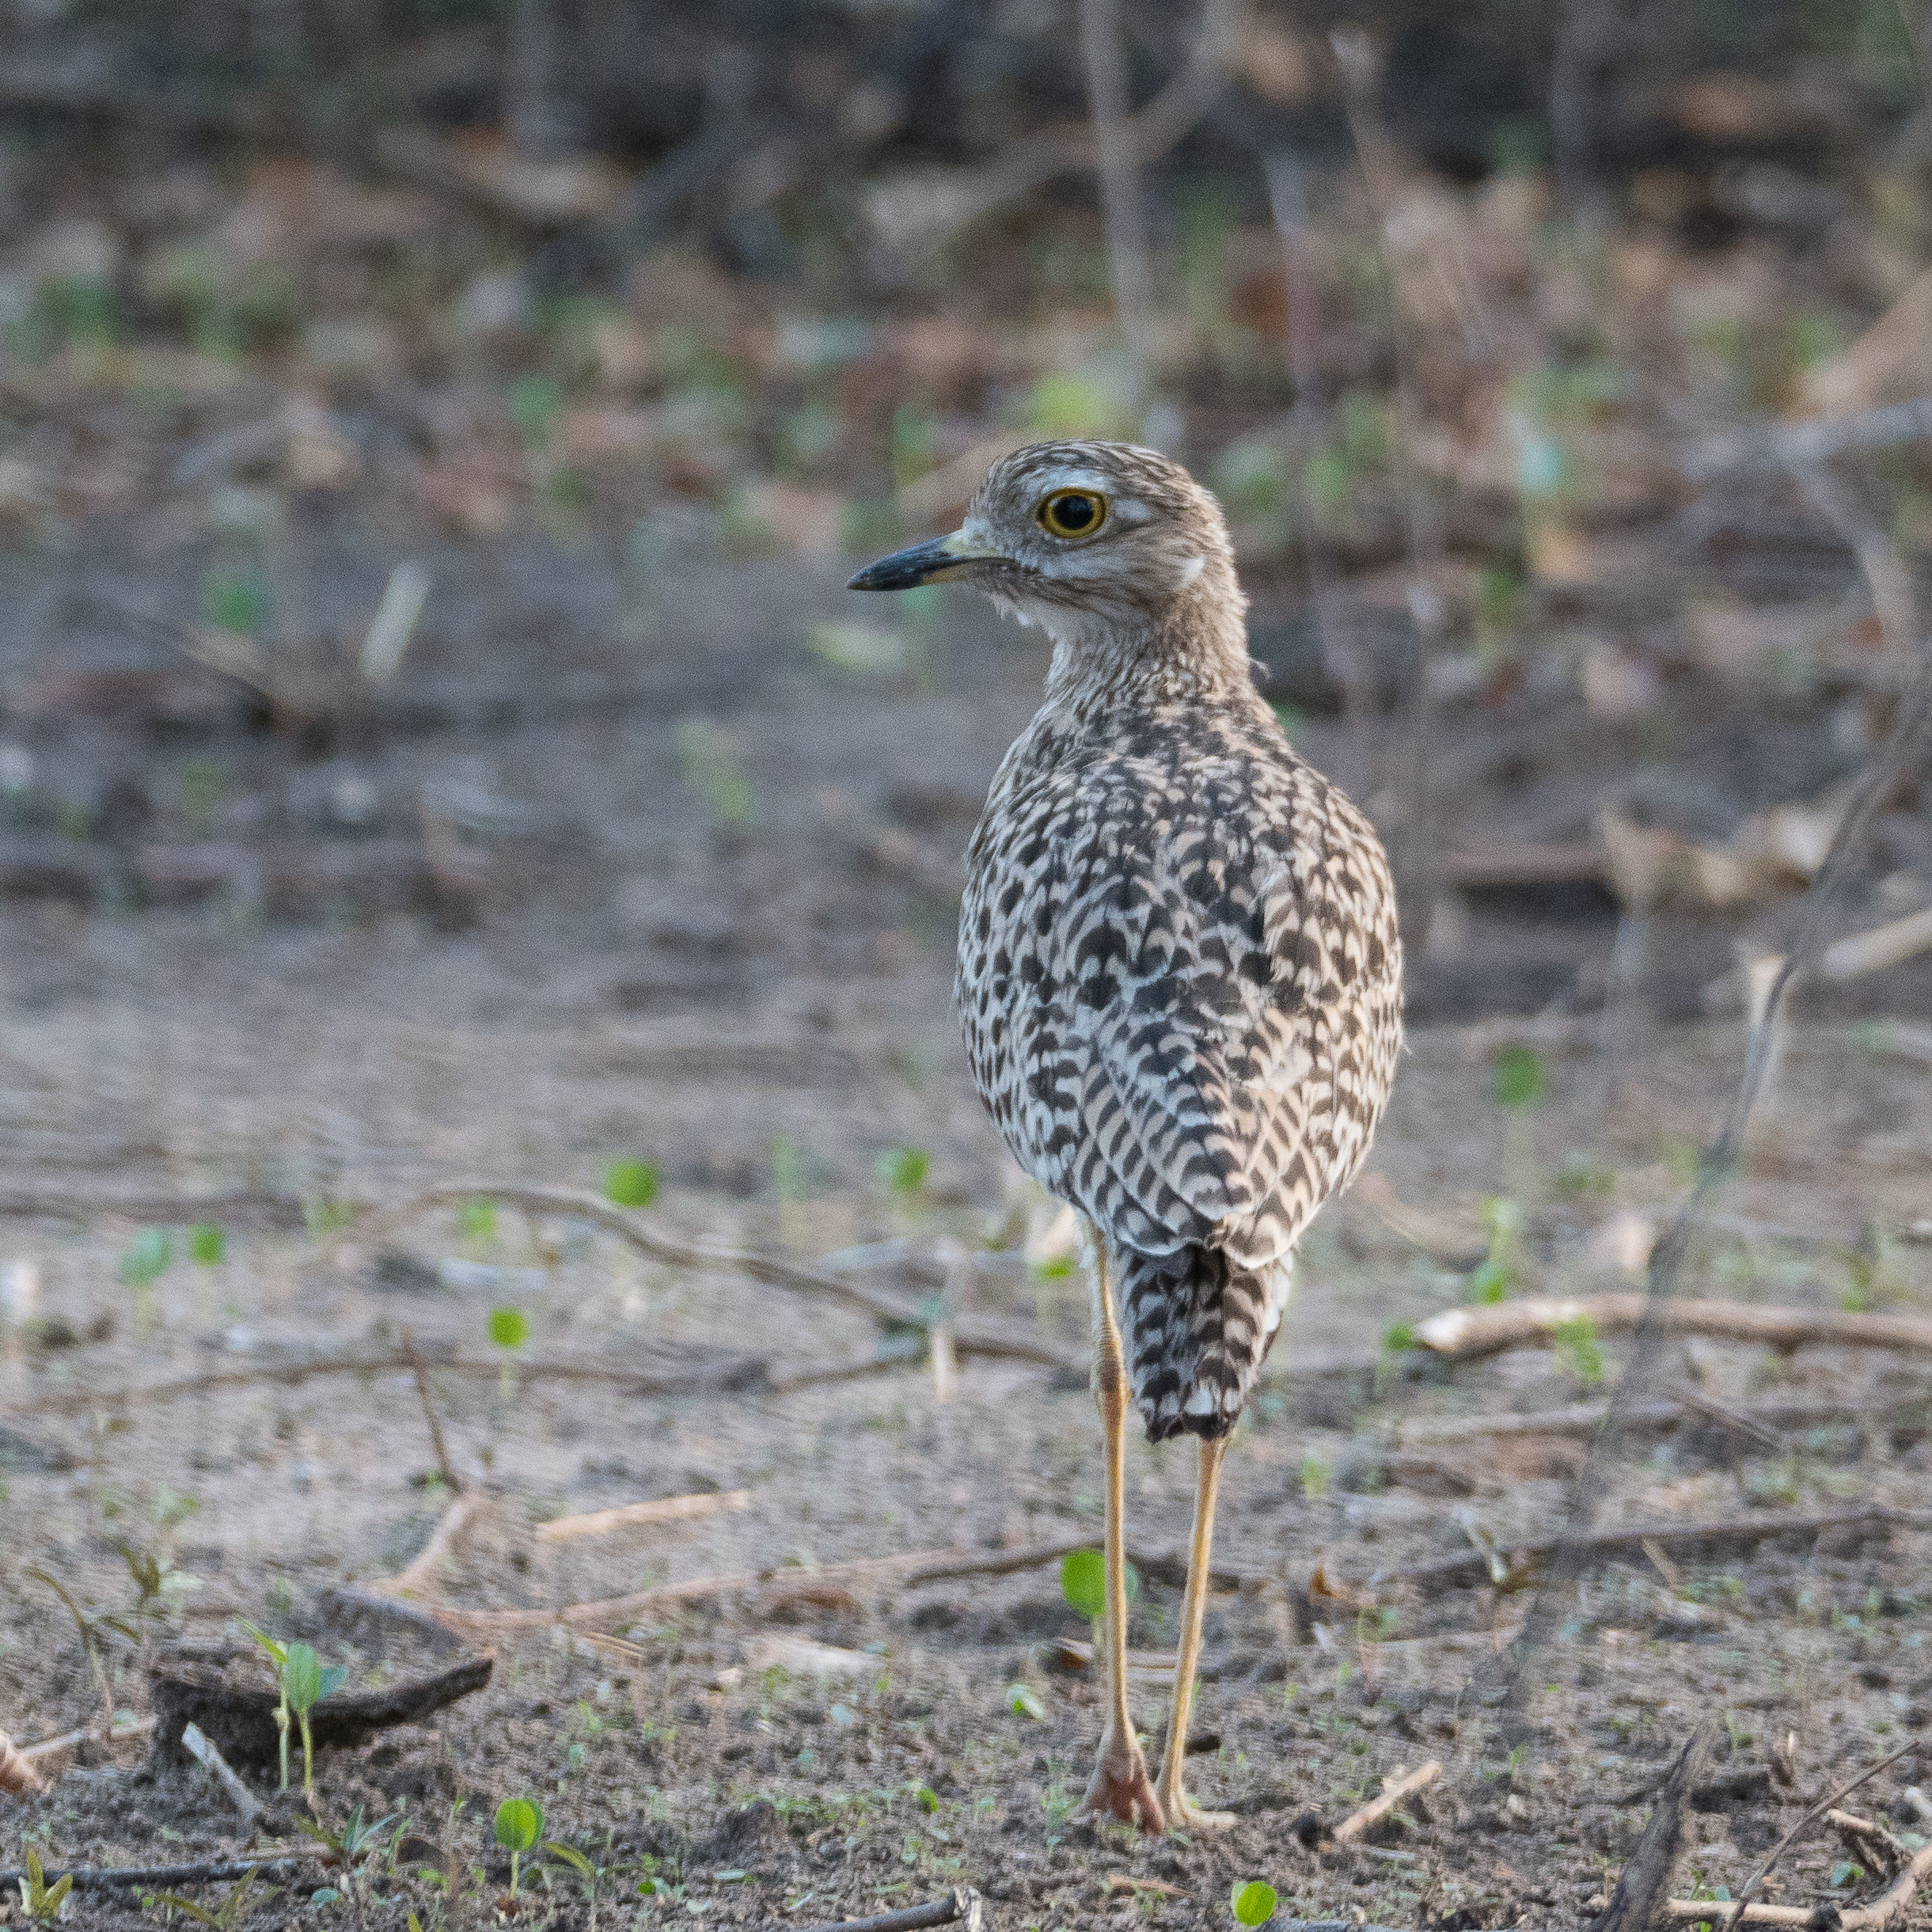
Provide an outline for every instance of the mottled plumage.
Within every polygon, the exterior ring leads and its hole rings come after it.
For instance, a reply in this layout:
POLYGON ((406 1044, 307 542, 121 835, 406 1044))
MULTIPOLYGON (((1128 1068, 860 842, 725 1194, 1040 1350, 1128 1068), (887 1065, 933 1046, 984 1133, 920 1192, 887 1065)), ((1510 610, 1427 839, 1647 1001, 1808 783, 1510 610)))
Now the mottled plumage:
POLYGON ((1358 1167, 1384 1105, 1399 1045, 1401 955, 1387 864, 1374 829, 1346 799, 1295 753, 1251 678, 1240 598, 1218 508, 1179 468, 1149 451, 1070 444, 1024 450, 993 469, 964 526, 1010 526, 1013 505, 1090 476, 1152 512, 1139 526, 1110 518, 1141 553, 1096 593, 1092 568, 1110 533, 1091 539, 1086 571, 987 585, 1000 602, 1058 633, 1046 704, 1003 762, 970 849, 959 945, 958 1002, 975 1081, 1021 1166, 1093 1222, 1111 1257, 1136 1403, 1151 1437, 1225 1433, 1244 1404, 1288 1301, 1292 1248, 1317 1208, 1358 1167))
POLYGON ((1295 1243, 1321 1203, 1358 1168, 1385 1103, 1401 1040, 1401 955, 1386 858, 1368 822, 1294 752, 1254 686, 1232 555, 1218 506, 1176 465, 1154 452, 1111 443, 1063 443, 1025 448, 993 467, 957 533, 882 560, 853 579, 854 588, 884 590, 959 577, 1055 640, 1044 706, 1001 764, 969 851, 956 995, 975 1080, 1006 1144, 1024 1167, 1086 1218, 1110 1264, 1095 1274, 1095 1391, 1106 1447, 1107 1714, 1087 1806, 1152 1831, 1232 1821, 1195 1809, 1183 1787, 1188 1721, 1201 1641, 1216 1501, 1226 1441, 1284 1314, 1295 1243), (1166 1744, 1158 1783, 1150 1785, 1127 1699, 1124 1428, 1129 1391, 1151 1436, 1198 1435, 1200 1473, 1166 1744))

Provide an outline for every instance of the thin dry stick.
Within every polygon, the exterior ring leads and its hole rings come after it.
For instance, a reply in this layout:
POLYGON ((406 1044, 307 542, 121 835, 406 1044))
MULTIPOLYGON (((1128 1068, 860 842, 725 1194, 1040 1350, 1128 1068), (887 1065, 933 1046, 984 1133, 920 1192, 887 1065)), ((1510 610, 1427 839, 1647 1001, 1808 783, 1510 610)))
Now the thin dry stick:
POLYGON ((413 1334, 405 1329, 401 1338, 401 1349, 409 1365, 431 1442, 434 1454, 442 1482, 453 1496, 463 1494, 465 1486, 457 1474, 450 1458, 429 1386, 427 1371, 416 1346, 413 1334))
MULTIPOLYGON (((754 1594, 764 1603, 848 1596, 854 1588, 909 1589, 937 1581, 1007 1574, 1057 1562, 1074 1551, 1092 1547, 1091 1539, 1072 1539, 993 1551, 955 1547, 806 1568, 789 1565, 662 1585, 617 1597, 530 1610, 472 1611, 442 1604, 425 1604, 425 1609, 454 1630, 485 1633, 564 1626, 614 1626, 634 1621, 654 1610, 733 1595, 754 1594)), ((1129 1548, 1129 1557, 1144 1575, 1178 1584, 1186 1576, 1185 1555, 1129 1548)), ((1217 1588, 1238 1588, 1262 1580, 1217 1568, 1209 1580, 1217 1588)))
POLYGON ((1657 1903, 1665 1897, 1680 1852, 1691 1792, 1702 1776, 1715 1745, 1720 1727, 1715 1716, 1706 1716, 1699 1724, 1671 1770, 1642 1837, 1625 1866, 1603 1912, 1594 1923, 1590 1932, 1646 1932, 1657 1903))
POLYGON ((1415 1325, 1416 1339, 1433 1352, 1463 1361, 1552 1342, 1566 1328, 1586 1323, 1599 1334, 1634 1330, 1647 1319, 1654 1320, 1665 1334, 1698 1336, 1784 1349, 1812 1346, 1873 1348, 1910 1352, 1932 1352, 1932 1318, 1884 1313, 1784 1308, 1704 1299, 1674 1300, 1664 1309, 1651 1311, 1646 1296, 1634 1292, 1571 1297, 1528 1296, 1506 1303, 1451 1308, 1415 1325))
MULTIPOLYGON (((1721 1130, 1702 1156, 1691 1192, 1650 1257, 1644 1317, 1638 1325, 1630 1361, 1613 1392, 1604 1422, 1573 1489, 1566 1540, 1585 1539, 1608 1490, 1624 1413, 1638 1403, 1657 1377, 1681 1270, 1712 1198, 1728 1179, 1743 1144, 1755 1102, 1765 1079, 1789 987, 1817 959, 1841 885, 1872 818, 1920 757, 1932 710, 1932 648, 1922 647, 1919 665, 1898 708, 1893 728, 1875 757, 1869 761, 1804 904, 1794 940, 1748 1035, 1744 1065, 1721 1130)), ((1548 1569, 1526 1615, 1522 1634, 1514 1646, 1501 1702, 1506 1725, 1518 1723, 1536 1658, 1555 1627, 1572 1575, 1561 1557, 1548 1569)))
POLYGON ((1919 1517, 1869 1505, 1855 1509, 1806 1515, 1766 1515, 1713 1521, 1635 1525, 1580 1537, 1572 1534, 1516 1545, 1506 1554, 1479 1548, 1376 1574, 1370 1580, 1376 1589, 1399 1581, 1419 1588, 1488 1581, 1517 1589, 1554 1558, 1568 1557, 1579 1575, 1586 1559, 1644 1551, 1644 1546, 1747 1545, 1785 1536, 1815 1536, 1831 1530, 1932 1524, 1932 1517, 1919 1517))
POLYGON ((19 1749, 19 1755, 32 1763, 70 1750, 85 1742, 100 1739, 109 1744, 148 1735, 156 1727, 154 1718, 143 1716, 117 1724, 110 1733, 104 1733, 98 1724, 82 1726, 19 1749))
POLYGON ((1151 373, 1152 287, 1146 225, 1137 162, 1126 132, 1126 78, 1121 40, 1118 0, 1079 0, 1080 38, 1111 273, 1121 332, 1133 365, 1137 400, 1144 406, 1148 399, 1151 373))
MULTIPOLYGON (((330 1855, 320 1850, 256 1858, 213 1860, 173 1865, 126 1867, 75 1867, 44 1870, 43 1877, 51 1885, 66 1875, 72 1877, 74 1890, 142 1888, 237 1880, 253 1874, 279 1875, 326 1864, 330 1855)), ((29 1876, 23 1867, 0 1870, 0 1885, 17 1885, 29 1876)))
POLYGON ((689 1520, 747 1509, 752 1498, 748 1489, 723 1493, 704 1493, 647 1500, 549 1520, 538 1525, 534 1535, 539 1543, 554 1543, 595 1537, 642 1525, 689 1520))
POLYGON ((457 1496, 446 1509, 423 1549, 396 1576, 376 1581, 371 1587, 378 1591, 403 1596, 414 1595, 431 1585, 454 1550, 456 1541, 482 1506, 480 1499, 468 1494, 457 1496))
MULTIPOLYGON (((1094 168, 1097 163, 1094 128, 1090 122, 1047 129, 1020 141, 963 183, 936 210, 928 197, 920 197, 918 225, 883 236, 890 245, 932 245, 993 209, 1063 174, 1094 168)), ((1145 107, 1122 123, 1123 143, 1135 165, 1143 166, 1165 154, 1197 125, 1214 105, 1240 55, 1248 16, 1247 0, 1205 0, 1199 29, 1184 67, 1145 107)))
MULTIPOLYGON (((518 1364, 517 1376, 522 1383, 559 1381, 612 1384, 635 1398, 686 1397, 709 1393, 757 1391, 778 1395, 811 1386, 913 1367, 909 1360, 888 1356, 789 1374, 771 1374, 759 1358, 738 1358, 715 1375, 650 1374, 605 1361, 539 1360, 518 1364)), ((409 1368, 409 1359, 400 1351, 349 1351, 321 1353, 283 1362, 266 1362, 168 1381, 36 1398, 34 1413, 44 1415, 118 1410, 264 1383, 291 1387, 317 1377, 374 1375, 409 1368)), ((447 1346, 427 1349, 418 1344, 419 1357, 446 1375, 494 1382, 501 1380, 501 1364, 461 1359, 447 1346)))
POLYGON ((1439 1761, 1429 1760, 1414 1771, 1390 1778, 1377 1797, 1345 1819, 1337 1828, 1333 1838, 1337 1845, 1349 1843, 1362 1837, 1380 1824, 1406 1799, 1437 1780, 1443 1769, 1439 1761))
POLYGON ((1858 1774, 1809 1809, 1774 1845, 1737 1892, 1733 1910, 1726 1907, 1724 1915, 1728 1921, 1740 1913, 1790 1844, 1809 1827, 1883 1770, 1922 1748, 1923 1740, 1914 1737, 1858 1774))
POLYGON ((1421 417, 1390 267, 1380 248, 1393 199, 1394 162, 1378 110, 1380 63, 1368 36, 1358 27, 1341 27, 1330 32, 1330 42, 1342 79, 1345 107, 1376 226, 1378 252, 1388 290, 1398 419, 1393 454, 1403 510, 1408 604, 1418 642, 1404 765, 1406 812, 1399 846, 1405 933, 1423 938, 1433 913, 1438 881, 1429 791, 1434 707, 1433 660, 1446 628, 1447 613, 1437 585, 1444 559, 1440 518, 1415 463, 1411 446, 1421 417))
POLYGON ((1315 279, 1311 264, 1305 194, 1300 167, 1291 155, 1278 150, 1266 157, 1265 170, 1271 215, 1281 245, 1284 290, 1287 306, 1289 362, 1295 393, 1287 425, 1290 457, 1300 476, 1303 550, 1325 668, 1342 685, 1357 769, 1353 776, 1358 795, 1364 795, 1372 771, 1368 712, 1374 697, 1372 662, 1345 621, 1334 556, 1323 530, 1310 479, 1323 417, 1319 362, 1316 344, 1319 318, 1315 279))
MULTIPOLYGON (((448 1183, 422 1192, 356 1230, 359 1239, 372 1240, 428 1209, 477 1199, 494 1199, 534 1212, 562 1214, 592 1221, 655 1262, 695 1270, 740 1273, 770 1285, 851 1306, 891 1327, 928 1332, 931 1316, 915 1302, 822 1270, 810 1269, 762 1252, 691 1241, 669 1234, 633 1211, 622 1209, 586 1191, 481 1181, 448 1183)), ((1079 1365, 1072 1357, 1017 1330, 966 1319, 955 1323, 955 1342, 959 1353, 1034 1361, 1056 1368, 1079 1365)))

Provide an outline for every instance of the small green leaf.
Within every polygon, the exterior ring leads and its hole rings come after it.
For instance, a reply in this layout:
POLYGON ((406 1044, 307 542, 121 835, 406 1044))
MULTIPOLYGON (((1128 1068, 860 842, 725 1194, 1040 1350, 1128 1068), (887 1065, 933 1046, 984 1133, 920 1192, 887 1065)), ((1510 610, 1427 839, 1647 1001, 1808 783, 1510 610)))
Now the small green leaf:
POLYGON ((465 1239, 482 1241, 492 1239, 496 1232, 497 1207, 494 1201, 485 1197, 465 1201, 459 1209, 457 1218, 459 1233, 465 1239))
POLYGON ((264 1649, 279 1671, 287 1662, 287 1651, 285 1646, 268 1635, 255 1624, 245 1619, 237 1619, 243 1630, 264 1649))
POLYGON ((1249 1927, 1262 1926, 1274 1916, 1277 1902, 1276 1890, 1263 1881, 1251 1880, 1235 1885, 1231 1897, 1232 1911, 1238 1924, 1249 1927))
POLYGON ((936 1814, 939 1806, 939 1801, 937 1794, 930 1786, 922 1786, 918 1787, 914 1794, 916 1801, 928 1814, 936 1814))
POLYGON ((902 1194, 917 1194, 924 1186, 931 1172, 932 1155, 925 1149, 911 1147, 898 1147, 882 1150, 878 1156, 875 1168, 880 1182, 892 1192, 902 1194))
POLYGON ((336 1888, 325 1886, 316 1889, 310 1894, 310 1904, 318 1905, 332 1904, 340 1902, 343 1895, 336 1888))
POLYGON ((1505 1047, 1497 1056, 1494 1068, 1494 1097, 1498 1104, 1508 1109, 1534 1106, 1544 1097, 1547 1084, 1547 1071, 1542 1058, 1528 1047, 1505 1047))
POLYGON ((578 1871, 586 1882, 594 1884, 596 1877, 595 1869, 590 1860, 578 1849, 556 1841, 547 1841, 543 1847, 545 1851, 552 1856, 560 1858, 578 1871))
POLYGON ((123 1256, 120 1271, 123 1281, 132 1287, 148 1287, 169 1268, 173 1259, 172 1239, 165 1229, 145 1228, 138 1232, 123 1256))
POLYGON ((218 1265, 224 1258, 226 1245, 224 1232, 219 1225, 200 1224, 191 1227, 188 1231, 188 1243, 190 1257, 198 1265, 209 1266, 218 1265))
POLYGON ((1071 1552, 1063 1559, 1061 1579, 1064 1598, 1071 1609, 1091 1622, 1103 1615, 1106 1606, 1105 1558, 1101 1550, 1087 1549, 1071 1552))
POLYGON ((1513 1271, 1507 1264, 1492 1257, 1480 1264, 1470 1277, 1470 1300, 1480 1304, 1491 1304, 1504 1301, 1513 1280, 1513 1271))
POLYGON ((345 1666, 330 1666, 322 1670, 317 1702, 325 1699, 338 1691, 347 1680, 349 1672, 345 1666))
POLYGON ((528 1851, 539 1842, 543 1831, 544 1815, 540 1805, 529 1799, 511 1799, 504 1801, 497 1809, 495 1821, 495 1837, 499 1847, 518 1854, 528 1851))
POLYGON ((606 1198, 614 1205, 628 1209, 643 1209, 650 1206, 659 1194, 660 1173, 655 1165, 636 1157, 624 1157, 613 1162, 606 1171, 605 1186, 606 1198))
POLYGON ((1006 1706, 1011 1714, 1038 1721, 1044 1721, 1046 1712, 1044 1703, 1037 1691, 1023 1682, 1016 1682, 1008 1686, 1006 1694, 1006 1706))
POLYGON ((282 1674, 289 1706, 299 1714, 310 1709, 322 1695, 323 1674, 317 1654, 309 1645, 299 1642, 289 1645, 282 1674))
POLYGON ((1386 1353, 1396 1353, 1414 1351, 1421 1346, 1414 1325, 1406 1321, 1398 1321, 1385 1330, 1381 1338, 1381 1348, 1386 1353))
POLYGON ((489 1315, 488 1326, 489 1338, 495 1345, 507 1350, 521 1348, 528 1340, 529 1331, 528 1319, 520 1309, 507 1306, 492 1310, 489 1315))

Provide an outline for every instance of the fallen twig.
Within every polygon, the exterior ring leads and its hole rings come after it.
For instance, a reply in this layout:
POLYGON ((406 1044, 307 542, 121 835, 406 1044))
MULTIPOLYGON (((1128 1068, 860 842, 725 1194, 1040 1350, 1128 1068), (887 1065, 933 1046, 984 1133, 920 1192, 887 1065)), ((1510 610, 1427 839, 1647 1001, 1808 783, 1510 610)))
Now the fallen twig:
MULTIPOLYGON (((63 1877, 71 1877, 74 1890, 139 1888, 238 1880, 252 1874, 280 1874, 325 1864, 328 1854, 319 1850, 254 1858, 214 1860, 174 1865, 126 1867, 81 1867, 44 1870, 44 1880, 51 1886, 63 1877)), ((28 1876, 24 1868, 0 1870, 0 1885, 17 1884, 28 1876)))
POLYGON ((1682 1846, 1689 1793, 1703 1776, 1721 1729, 1714 1715, 1702 1718, 1673 1766, 1635 1850, 1625 1865, 1607 1906, 1593 1923, 1590 1932, 1647 1932, 1657 1904, 1666 1897, 1682 1846))
POLYGON ((1807 1516, 1772 1515, 1726 1521, 1651 1524, 1599 1532, 1575 1539, 1555 1537, 1516 1546, 1509 1551, 1500 1578, 1491 1552, 1476 1549, 1402 1569, 1376 1573, 1369 1581, 1372 1590, 1399 1583, 1421 1588, 1454 1588, 1465 1583, 1494 1582, 1507 1588, 1520 1588, 1562 1551, 1579 1558, 1642 1551, 1648 1541, 1664 1546, 1759 1543, 1784 1535, 1816 1535, 1833 1528, 1885 1528, 1914 1520, 1875 1505, 1807 1516))
MULTIPOLYGON (((1790 1844, 1816 1820, 1837 1807, 1842 1801, 1886 1767, 1920 1748, 1919 1740, 1908 1741, 1851 1778, 1812 1807, 1784 1833, 1738 1890, 1733 1908, 1723 1913, 1723 1921, 1727 1923, 1744 1910, 1754 1893, 1790 1844)), ((1907 1870, 1912 1877, 1912 1889, 1916 1888, 1918 1859, 1907 1870)), ((1907 1889, 1896 1909, 1901 1913, 1912 1892, 1907 1889)))
MULTIPOLYGON (((423 1607, 453 1630, 483 1634, 549 1627, 614 1626, 635 1621, 651 1611, 724 1596, 751 1593, 763 1600, 845 1599, 857 1588, 909 1589, 939 1581, 1012 1573, 1061 1561, 1074 1551, 1092 1547, 1091 1536, 996 1551, 955 1547, 808 1567, 785 1564, 755 1571, 715 1575, 659 1585, 617 1597, 533 1609, 474 1611, 435 1603, 423 1607)), ((1178 1583, 1185 1579, 1186 1558, 1179 1554, 1129 1550, 1130 1558, 1144 1575, 1178 1583)), ((1258 1581, 1247 1573, 1216 1569, 1209 1577, 1213 1587, 1232 1590, 1258 1581)))
POLYGON ((555 1543, 599 1536, 636 1526, 697 1519, 749 1508, 751 1492, 740 1490, 719 1494, 697 1494, 643 1501, 546 1521, 537 1526, 534 1534, 538 1542, 555 1543))
POLYGON ((264 1809, 260 1801, 230 1765, 222 1753, 195 1723, 184 1725, 180 1740, 184 1748, 218 1781, 249 1831, 254 1831, 264 1809))
POLYGON ((1836 941, 1824 950, 1819 961, 1819 972, 1826 980, 1843 981, 1889 967, 1932 947, 1932 907, 1836 941))
POLYGON ((401 1350, 408 1361, 430 1437, 439 1474, 446 1488, 454 1495, 462 1495, 465 1486, 454 1467, 431 1395, 426 1369, 411 1332, 405 1330, 401 1338, 401 1350))
POLYGON ((306 1224, 305 1204, 298 1198, 256 1190, 189 1196, 121 1194, 63 1190, 10 1190, 0 1194, 0 1217, 59 1219, 87 1222, 106 1217, 176 1227, 199 1222, 264 1227, 282 1231, 299 1229, 306 1224))
POLYGON ((864 1918, 814 1928, 794 1929, 794 1932, 921 1932, 923 1929, 960 1923, 970 1932, 982 1932, 986 1924, 983 1900, 977 1891, 970 1888, 957 1888, 942 1900, 864 1918))
POLYGON ((1693 482, 1705 483, 1722 476, 1813 465, 1847 451, 1885 447, 1932 436, 1932 396, 1880 407, 1850 416, 1817 418, 1710 437, 1683 450, 1678 460, 1683 474, 1693 482))
MULTIPOLYGON (((1626 1411, 1620 1421, 1626 1431, 1659 1433, 1682 1427, 1703 1418, 1740 1429, 1767 1446, 1781 1440, 1781 1433, 1849 1421, 1872 1425, 1881 1421, 1923 1430, 1917 1404, 1902 1402, 1879 1406, 1852 1400, 1772 1402, 1735 1410, 1686 1391, 1674 1399, 1645 1404, 1626 1411)), ((1581 1403, 1523 1414, 1404 1420, 1396 1425, 1391 1446, 1409 1448, 1442 1448, 1474 1440, 1551 1437, 1587 1440, 1596 1434, 1607 1412, 1607 1405, 1581 1403)))
POLYGON ((33 1764, 92 1740, 100 1740, 112 1744, 147 1735, 155 1726, 153 1717, 138 1717, 116 1723, 111 1733, 104 1733, 98 1724, 82 1726, 31 1745, 19 1748, 19 1755, 33 1764))
POLYGON ((1889 1878, 1908 1865, 1911 1854, 1899 1840, 1881 1824, 1834 1808, 1825 1813, 1825 1819, 1855 1857, 1877 1868, 1881 1876, 1889 1878))
POLYGON ((396 1576, 378 1581, 374 1587, 380 1592, 407 1596, 416 1594, 431 1584, 453 1552, 457 1539, 483 1507, 480 1498, 460 1494, 448 1505, 421 1551, 396 1576))
MULTIPOLYGON (((216 1667, 193 1660, 162 1657, 150 1666, 150 1683, 157 1717, 158 1751, 170 1762, 185 1763, 188 1756, 180 1742, 185 1726, 192 1722, 233 1763, 260 1768, 275 1763, 278 1752, 277 1694, 265 1687, 230 1684, 216 1667)), ((379 1691, 335 1694, 314 1704, 309 1729, 315 1749, 351 1748, 378 1731, 419 1721, 488 1685, 495 1660, 488 1655, 465 1660, 435 1676, 403 1680, 379 1691)))
MULTIPOLYGON (((607 1384, 637 1399, 759 1391, 779 1395, 831 1381, 916 1365, 903 1358, 885 1356, 855 1365, 833 1365, 795 1373, 774 1373, 763 1357, 733 1357, 711 1372, 634 1371, 608 1361, 538 1359, 518 1363, 516 1372, 520 1384, 554 1381, 607 1384)), ((352 1350, 319 1352, 165 1381, 36 1396, 33 1413, 47 1415, 123 1410, 263 1384, 292 1387, 316 1378, 413 1372, 416 1365, 403 1350, 352 1350)), ((414 1353, 423 1366, 469 1380, 499 1381, 502 1364, 459 1357, 450 1346, 416 1343, 414 1353)))
MULTIPOLYGON (((1801 1310, 1710 1300, 1672 1300, 1649 1312, 1665 1334, 1695 1335, 1788 1349, 1809 1345, 1864 1347, 1932 1353, 1932 1319, 1879 1312, 1801 1310)), ((1598 1334, 1633 1330, 1646 1318, 1646 1296, 1638 1293, 1613 1293, 1571 1298, 1532 1296, 1502 1303, 1451 1308, 1415 1325, 1417 1340, 1435 1353, 1464 1361, 1554 1341, 1560 1331, 1587 1323, 1598 1334)))
MULTIPOLYGON (((759 1251, 692 1241, 670 1234, 631 1210, 618 1208, 588 1191, 478 1181, 451 1183, 423 1191, 356 1230, 360 1239, 374 1239, 421 1213, 466 1201, 490 1198, 537 1213, 560 1213, 590 1220, 657 1262, 695 1270, 735 1273, 796 1292, 841 1302, 892 1327, 928 1332, 932 1325, 932 1312, 913 1301, 840 1276, 759 1251)), ((1056 1368, 1076 1365, 1068 1354, 1012 1327, 964 1318, 953 1320, 955 1347, 958 1353, 1026 1361, 1056 1368)))
POLYGON ((1439 1761, 1431 1759, 1413 1771, 1389 1777, 1380 1795, 1350 1815, 1335 1828, 1333 1842, 1342 1845, 1361 1839, 1380 1824, 1407 1798, 1438 1779, 1443 1769, 1439 1761))

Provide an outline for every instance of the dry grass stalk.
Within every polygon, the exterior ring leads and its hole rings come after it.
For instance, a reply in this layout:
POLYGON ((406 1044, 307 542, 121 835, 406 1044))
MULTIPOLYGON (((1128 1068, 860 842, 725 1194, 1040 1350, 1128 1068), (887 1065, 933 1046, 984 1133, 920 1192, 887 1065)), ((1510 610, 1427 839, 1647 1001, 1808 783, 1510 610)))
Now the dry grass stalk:
POLYGON ((546 1521, 537 1527, 534 1535, 539 1543, 556 1543, 601 1536, 638 1526, 696 1520, 749 1508, 751 1492, 740 1489, 731 1492, 689 1494, 643 1501, 546 1521))

